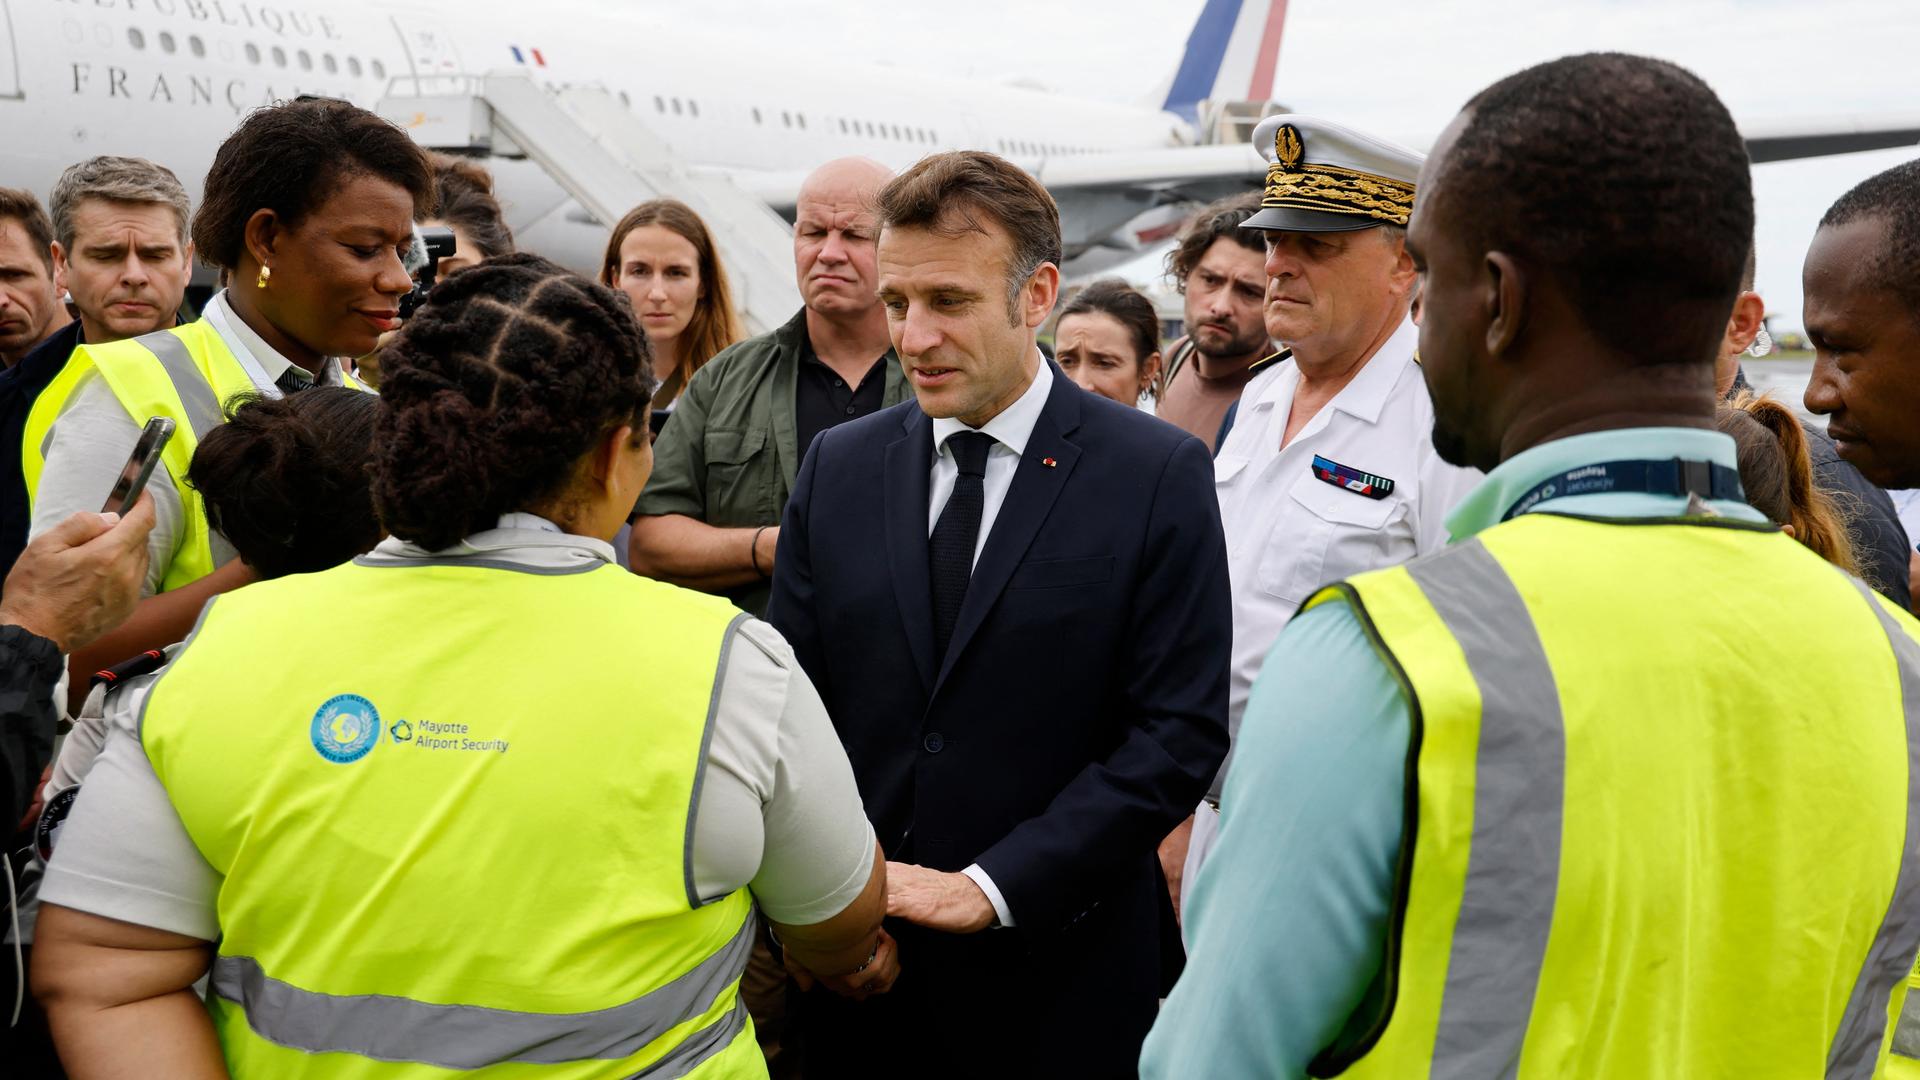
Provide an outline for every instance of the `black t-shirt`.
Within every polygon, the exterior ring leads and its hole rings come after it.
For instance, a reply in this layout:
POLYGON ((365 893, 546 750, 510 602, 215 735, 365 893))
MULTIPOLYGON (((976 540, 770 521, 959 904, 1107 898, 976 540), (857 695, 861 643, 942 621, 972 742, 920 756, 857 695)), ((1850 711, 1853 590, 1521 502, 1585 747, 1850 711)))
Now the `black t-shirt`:
POLYGON ((803 350, 797 375, 795 401, 796 445, 802 458, 819 433, 838 424, 879 411, 882 407, 885 387, 884 354, 871 364, 857 386, 850 386, 831 368, 821 361, 808 340, 803 350))

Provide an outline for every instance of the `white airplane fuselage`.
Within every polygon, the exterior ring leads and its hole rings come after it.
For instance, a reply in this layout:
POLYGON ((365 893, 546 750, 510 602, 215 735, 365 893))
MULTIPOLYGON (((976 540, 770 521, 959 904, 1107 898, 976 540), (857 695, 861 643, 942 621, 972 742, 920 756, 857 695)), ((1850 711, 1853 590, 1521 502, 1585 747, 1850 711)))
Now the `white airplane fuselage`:
MULTIPOLYGON (((551 87, 594 84, 614 94, 693 168, 725 170, 751 191, 757 175, 790 190, 793 178, 829 158, 863 153, 898 169, 939 148, 992 149, 1036 171, 1048 161, 1103 152, 1170 147, 1191 140, 1190 128, 1170 113, 951 77, 914 68, 908 56, 895 68, 755 44, 750 28, 710 28, 613 3, 560 0, 514 7, 429 0, 389 3, 376 0, 0 0, 0 184, 28 188, 44 198, 61 171, 72 162, 103 153, 145 157, 172 168, 196 197, 217 148, 249 110, 305 93, 337 97, 371 108, 392 90, 404 92, 418 78, 516 69, 551 87)), ((575 263, 594 224, 536 166, 495 159, 500 192, 523 243, 575 263)))

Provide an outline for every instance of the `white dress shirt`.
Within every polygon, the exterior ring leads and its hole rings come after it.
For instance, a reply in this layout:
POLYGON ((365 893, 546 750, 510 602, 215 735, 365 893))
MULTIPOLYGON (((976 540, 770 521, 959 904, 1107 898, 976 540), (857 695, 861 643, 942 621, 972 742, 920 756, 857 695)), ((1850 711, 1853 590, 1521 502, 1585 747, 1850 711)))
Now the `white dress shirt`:
MULTIPOLYGON (((1326 403, 1284 449, 1280 446, 1300 380, 1297 365, 1288 359, 1257 375, 1243 390, 1236 422, 1216 456, 1216 483, 1228 552, 1234 617, 1228 726, 1236 734, 1253 683, 1274 640, 1302 603, 1321 586, 1364 571, 1396 565, 1446 545, 1445 515, 1482 479, 1479 471, 1446 465, 1432 447, 1433 407, 1416 360, 1417 329, 1408 318, 1331 402, 1326 403), (1374 499, 1319 479, 1311 468, 1315 455, 1393 481, 1391 493, 1374 499)), ((1210 796, 1217 799, 1221 781, 1217 777, 1210 796)))
MULTIPOLYGON (((958 479, 958 462, 946 442, 952 435, 976 430, 996 440, 988 453, 983 482, 984 503, 973 556, 975 564, 985 546, 1033 430, 1044 409, 1055 378, 1050 363, 1040 355, 1036 375, 1022 395, 978 430, 955 418, 934 418, 932 424, 934 450, 931 465, 928 534, 932 533, 958 479)), ((1000 890, 976 863, 961 871, 979 886, 990 902, 1002 927, 1013 927, 1014 919, 1000 890)))
POLYGON ((1008 491, 1031 434, 1044 409, 1054 378, 1050 364, 1041 356, 1035 377, 1022 395, 979 429, 972 428, 957 418, 937 418, 932 420, 934 450, 930 478, 928 533, 930 537, 958 479, 958 463, 946 440, 957 433, 978 431, 996 440, 989 451, 983 483, 984 503, 973 557, 976 564, 1008 491))

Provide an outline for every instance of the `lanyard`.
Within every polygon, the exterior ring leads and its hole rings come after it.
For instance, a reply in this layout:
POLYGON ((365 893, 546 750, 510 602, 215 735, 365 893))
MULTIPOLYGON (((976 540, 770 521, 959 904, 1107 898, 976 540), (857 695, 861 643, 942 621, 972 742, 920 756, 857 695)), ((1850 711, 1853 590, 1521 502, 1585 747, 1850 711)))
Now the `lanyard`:
POLYGON ((1506 521, 1526 512, 1542 501, 1569 496, 1605 493, 1643 493, 1681 497, 1694 494, 1704 499, 1745 502, 1737 470, 1717 463, 1672 458, 1663 460, 1623 460, 1586 465, 1563 473, 1536 486, 1513 504, 1501 518, 1506 521))

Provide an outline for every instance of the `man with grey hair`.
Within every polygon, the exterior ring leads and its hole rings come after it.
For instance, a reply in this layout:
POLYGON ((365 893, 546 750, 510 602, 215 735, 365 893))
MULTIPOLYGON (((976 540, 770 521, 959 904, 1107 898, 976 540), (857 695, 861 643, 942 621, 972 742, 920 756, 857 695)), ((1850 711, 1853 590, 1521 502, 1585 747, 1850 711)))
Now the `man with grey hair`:
POLYGON ((55 298, 64 290, 78 317, 44 340, 0 376, 0 575, 10 567, 26 544, 31 512, 20 460, 24 425, 38 395, 60 375, 75 348, 84 343, 99 344, 138 336, 174 326, 192 267, 192 246, 188 236, 189 197, 173 172, 141 158, 98 156, 68 167, 53 188, 50 201, 52 236, 37 255, 50 260, 55 298))

